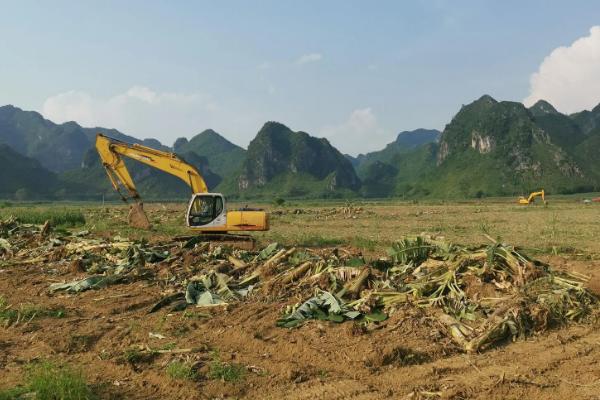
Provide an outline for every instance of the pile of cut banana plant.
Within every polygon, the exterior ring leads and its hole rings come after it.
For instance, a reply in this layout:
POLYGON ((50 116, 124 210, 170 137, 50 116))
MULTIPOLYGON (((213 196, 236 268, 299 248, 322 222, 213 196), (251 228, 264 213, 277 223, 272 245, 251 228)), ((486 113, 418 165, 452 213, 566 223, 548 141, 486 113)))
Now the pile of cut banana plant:
MULTIPOLYGON (((351 283, 341 288, 331 287, 332 290, 339 290, 333 297, 336 303, 320 294, 299 305, 289 308, 279 324, 283 326, 297 326, 303 319, 314 318, 338 320, 365 317, 392 313, 402 305, 429 308, 454 341, 468 352, 481 351, 502 340, 513 340, 573 321, 581 321, 592 316, 597 309, 598 299, 585 288, 586 276, 553 270, 550 266, 530 258, 515 248, 492 240, 490 245, 475 248, 455 245, 422 237, 397 241, 389 251, 389 258, 361 269, 351 283), (335 319, 329 317, 333 312, 335 319)), ((328 271, 339 277, 346 267, 336 267, 328 271)), ((307 279, 314 279, 319 273, 307 279)))
POLYGON ((89 231, 73 232, 52 229, 48 223, 41 225, 22 224, 12 218, 0 222, 0 269, 14 266, 39 267, 52 271, 69 269, 76 280, 53 283, 48 290, 76 295, 81 291, 102 289, 110 285, 143 279, 156 283, 163 291, 163 297, 149 312, 155 312, 165 307, 177 311, 190 307, 219 307, 250 300, 285 302, 304 300, 286 307, 276 325, 288 328, 297 327, 312 319, 340 322, 350 320, 368 324, 381 322, 400 308, 417 307, 427 309, 458 345, 468 352, 484 350, 500 341, 513 340, 565 324, 589 320, 597 314, 599 301, 585 286, 590 277, 553 269, 548 265, 530 258, 514 247, 491 240, 489 245, 470 247, 453 244, 423 236, 399 240, 390 247, 388 257, 367 261, 356 251, 343 248, 285 248, 274 242, 259 251, 247 251, 193 240, 186 243, 171 241, 152 243, 131 241, 125 238, 96 238, 89 231))

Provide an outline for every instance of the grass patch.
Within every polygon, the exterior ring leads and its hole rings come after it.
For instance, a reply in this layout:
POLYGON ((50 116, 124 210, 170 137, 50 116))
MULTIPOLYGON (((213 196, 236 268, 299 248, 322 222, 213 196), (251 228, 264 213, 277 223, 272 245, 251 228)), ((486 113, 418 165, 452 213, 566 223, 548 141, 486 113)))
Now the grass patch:
POLYGON ((237 382, 242 380, 245 376, 246 370, 244 366, 239 364, 222 362, 220 358, 219 353, 213 351, 212 358, 213 358, 209 366, 209 371, 208 375, 210 379, 215 379, 227 382, 237 382))
POLYGON ((304 236, 298 239, 297 245, 304 247, 324 247, 335 246, 343 244, 344 240, 337 238, 325 237, 321 235, 311 235, 307 236, 304 236))
POLYGON ((17 309, 13 308, 9 305, 4 297, 0 296, 0 325, 9 326, 18 321, 29 321, 36 318, 42 318, 46 317, 55 318, 63 318, 66 314, 65 309, 48 309, 32 304, 23 304, 17 309))
POLYGON ((182 315, 183 320, 184 319, 191 319, 189 320, 198 319, 204 319, 209 318, 212 316, 210 314, 198 312, 188 311, 184 311, 182 315))
POLYGON ((370 239, 363 237, 355 236, 355 237, 351 239, 350 244, 354 247, 365 250, 370 251, 375 251, 376 247, 377 247, 378 243, 376 240, 370 239))
POLYGON ((0 212, 0 215, 4 218, 12 216, 18 219, 20 222, 28 224, 42 224, 49 220, 52 226, 57 227, 72 227, 81 226, 86 223, 85 217, 81 211, 72 209, 34 209, 14 208, 7 211, 0 212))
POLYGON ((180 380, 195 380, 197 377, 197 371, 194 370, 191 365, 180 361, 173 361, 167 366, 166 371, 167 374, 170 378, 180 380))
POLYGON ((0 391, 0 400, 19 399, 25 394, 36 393, 33 397, 37 400, 81 400, 94 399, 95 397, 93 393, 80 370, 76 369, 64 364, 57 364, 47 361, 36 363, 28 366, 26 372, 25 385, 2 391, 0 391))
POLYGON ((26 387, 17 387, 13 388, 3 390, 0 390, 0 400, 15 400, 20 399, 26 394, 29 392, 26 387))

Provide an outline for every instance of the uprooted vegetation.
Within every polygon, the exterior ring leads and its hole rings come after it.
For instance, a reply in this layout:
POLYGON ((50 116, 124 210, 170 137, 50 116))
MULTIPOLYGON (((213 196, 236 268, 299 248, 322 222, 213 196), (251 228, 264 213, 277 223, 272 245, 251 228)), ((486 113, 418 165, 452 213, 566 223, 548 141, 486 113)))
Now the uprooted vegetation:
MULTIPOLYGON (((497 243, 475 233, 467 239, 452 234, 453 242, 433 235, 410 235, 421 230, 400 228, 397 233, 363 235, 359 229, 354 240, 337 231, 353 222, 340 216, 326 219, 317 231, 312 225, 296 236, 280 235, 287 230, 275 230, 255 252, 208 243, 170 239, 167 230, 146 234, 125 229, 109 230, 86 212, 90 224, 68 231, 61 226, 7 219, 0 224, 0 291, 5 299, 2 309, 10 324, 0 323, 0 364, 4 374, 0 389, 17 390, 24 399, 34 395, 25 392, 27 365, 35 364, 41 353, 64 364, 82 366, 94 392, 101 398, 192 398, 200 393, 208 398, 404 398, 533 398, 562 398, 574 391, 583 398, 597 387, 597 300, 587 289, 600 293, 586 277, 566 270, 592 274, 596 267, 593 261, 566 261, 559 257, 543 256, 544 263, 527 256, 535 252, 497 243), (342 245, 319 239, 344 237, 342 245), (304 238, 319 238, 303 246, 297 244, 304 238), (519 357, 519 372, 511 368, 519 357)), ((292 222, 310 221, 313 214, 283 216, 292 222)), ((112 213, 101 212, 104 221, 114 217, 112 213)), ((517 239, 527 247, 533 242, 517 239)))
MULTIPOLYGON (((89 237, 89 232, 69 234, 59 231, 53 233, 47 225, 22 224, 12 218, 0 223, 0 266, 41 263, 50 269, 53 263, 69 262, 72 269, 86 275, 75 281, 51 284, 48 291, 74 293, 103 288, 111 285, 139 280, 154 281, 163 288, 165 296, 148 311, 152 313, 165 308, 172 312, 182 311, 189 307, 211 307, 252 300, 269 301, 285 301, 304 297, 306 301, 289 303, 280 319, 272 322, 284 328, 295 328, 312 319, 340 322, 351 320, 366 324, 383 322, 400 307, 410 306, 424 309, 443 326, 454 342, 467 352, 483 350, 503 340, 520 338, 574 321, 585 321, 596 313, 598 299, 585 288, 586 276, 559 271, 548 265, 530 258, 514 247, 493 241, 488 245, 467 247, 421 236, 399 240, 392 246, 387 257, 370 260, 351 250, 340 248, 285 248, 274 242, 259 251, 248 251, 207 243, 166 241, 153 243, 129 241, 125 238, 101 239, 89 237)), ((2 305, 8 320, 14 319, 14 311, 2 305)))

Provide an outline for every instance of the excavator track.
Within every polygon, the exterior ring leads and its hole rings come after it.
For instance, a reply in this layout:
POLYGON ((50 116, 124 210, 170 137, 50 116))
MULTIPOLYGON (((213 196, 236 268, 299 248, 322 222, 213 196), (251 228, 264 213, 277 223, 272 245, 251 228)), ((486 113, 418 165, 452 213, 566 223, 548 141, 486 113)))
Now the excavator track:
POLYGON ((206 242, 223 244, 247 250, 253 250, 256 245, 256 240, 253 236, 242 234, 220 233, 203 233, 195 235, 183 235, 174 237, 175 241, 185 242, 184 247, 189 248, 194 247, 197 243, 206 242))

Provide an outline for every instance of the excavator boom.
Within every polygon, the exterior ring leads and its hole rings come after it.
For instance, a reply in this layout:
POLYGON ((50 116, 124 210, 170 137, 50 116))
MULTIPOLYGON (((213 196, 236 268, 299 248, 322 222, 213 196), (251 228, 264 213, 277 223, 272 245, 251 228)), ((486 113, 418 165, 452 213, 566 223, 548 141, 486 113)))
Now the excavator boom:
POLYGON ((191 189, 193 193, 205 193, 209 191, 204 180, 196 168, 186 162, 173 153, 161 151, 137 144, 130 144, 98 134, 96 138, 96 147, 113 186, 119 191, 118 181, 128 190, 132 198, 140 198, 134 183, 121 156, 127 157, 168 173, 177 177, 184 181, 191 189))

